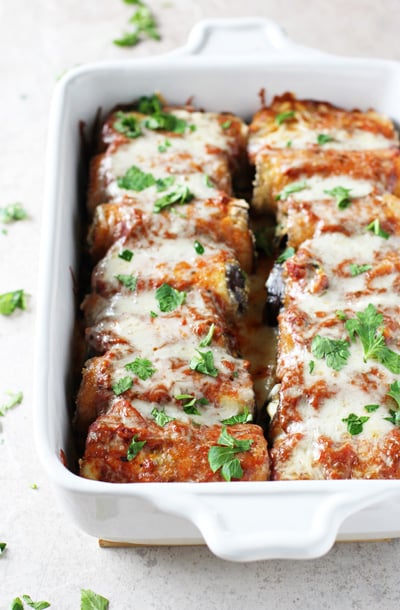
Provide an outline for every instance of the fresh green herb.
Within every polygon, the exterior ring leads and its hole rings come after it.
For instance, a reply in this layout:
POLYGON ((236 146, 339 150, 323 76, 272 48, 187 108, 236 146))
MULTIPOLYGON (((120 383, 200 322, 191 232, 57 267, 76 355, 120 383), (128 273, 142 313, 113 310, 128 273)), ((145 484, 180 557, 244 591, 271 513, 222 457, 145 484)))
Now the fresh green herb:
POLYGON ((129 32, 131 33, 126 33, 121 36, 120 38, 116 39, 113 40, 113 43, 118 46, 123 47, 131 47, 136 45, 140 41, 140 37, 138 33, 136 32, 129 32))
POLYGON ((131 166, 126 172, 123 177, 117 178, 117 183, 119 187, 128 190, 141 191, 154 185, 157 182, 152 174, 143 172, 139 167, 135 166, 131 166))
POLYGON ((23 289, 5 293, 0 295, 0 315, 10 315, 18 308, 22 310, 26 310, 26 296, 23 289))
POLYGON ((222 420, 221 423, 226 425, 243 424, 252 421, 253 417, 251 413, 249 411, 247 407, 245 407, 242 413, 232 416, 229 418, 222 420))
POLYGON ((170 146, 171 148, 171 143, 167 138, 162 145, 161 143, 158 147, 158 151, 161 153, 165 153, 170 146))
POLYGON ((312 360, 310 361, 309 362, 309 372, 311 375, 314 371, 315 366, 315 362, 312 360))
POLYGON ((400 381, 396 381, 390 385, 390 390, 387 394, 394 399, 397 404, 397 406, 400 410, 400 381))
POLYGON ((252 439, 239 440, 228 433, 225 426, 223 427, 216 446, 210 447, 208 454, 208 461, 211 469, 214 473, 221 468, 221 475, 226 481, 230 481, 232 478, 241 479, 243 475, 243 471, 239 459, 235 455, 241 452, 248 451, 253 443, 252 439))
POLYGON ((366 229, 372 232, 376 235, 381 237, 385 239, 389 239, 390 235, 390 234, 385 231, 381 228, 379 219, 374 219, 366 228, 366 229))
POLYGON ((209 404, 209 400, 204 397, 197 399, 194 395, 184 394, 179 395, 175 395, 175 400, 182 400, 187 401, 183 405, 183 409, 186 414, 199 415, 200 417, 201 413, 197 408, 198 405, 203 406, 209 404))
POLYGON ((381 406, 378 404, 368 404, 364 406, 364 408, 365 410, 370 413, 375 411, 381 406))
POLYGON ((347 431, 353 436, 360 434, 363 430, 364 425, 370 418, 367 416, 360 416, 360 417, 353 413, 350 413, 348 417, 341 420, 347 424, 347 431))
POLYGON ((169 193, 159 199, 156 200, 154 205, 153 212, 158 213, 167 208, 175 204, 182 205, 189 202, 194 198, 194 194, 190 190, 188 186, 184 185, 178 185, 175 191, 169 193))
POLYGON ((351 341, 355 341, 355 335, 358 335, 364 350, 364 362, 371 358, 377 360, 390 371, 395 374, 400 374, 400 355, 390 349, 386 346, 382 328, 383 320, 383 315, 379 313, 373 305, 369 304, 365 310, 357 313, 355 318, 348 319, 345 323, 346 330, 349 334, 351 341))
POLYGON ((231 120, 227 120, 221 124, 221 128, 225 130, 230 128, 232 124, 232 122, 231 120))
POLYGON ((318 145, 323 145, 330 142, 334 141, 334 138, 328 134, 321 133, 317 135, 317 141, 318 145))
POLYGON ((20 392, 12 393, 14 392, 8 392, 9 400, 8 398, 7 402, 0 406, 0 416, 5 416, 6 412, 10 410, 21 403, 23 399, 23 394, 20 390, 20 392))
POLYGON ((114 40, 113 43, 118 46, 127 47, 133 47, 146 37, 156 40, 160 40, 160 36, 155 18, 154 18, 153 14, 146 4, 141 0, 126 2, 126 3, 135 5, 136 7, 135 11, 129 21, 134 27, 133 32, 125 34, 120 38, 114 40))
POLYGON ((34 483, 30 485, 30 488, 33 490, 38 490, 39 488, 37 484, 35 483, 34 483))
POLYGON ((349 266, 350 274, 354 277, 364 273, 372 269, 372 265, 366 264, 360 265, 351 263, 349 266))
POLYGON ((24 610, 24 607, 22 602, 20 598, 18 598, 18 597, 14 599, 11 604, 10 610, 24 610))
POLYGON ((150 96, 144 96, 140 97, 137 106, 139 112, 148 115, 157 114, 162 112, 162 103, 157 95, 150 96))
POLYGON ((338 340, 332 339, 318 335, 317 335, 312 339, 311 349, 314 356, 319 359, 325 358, 327 366, 337 371, 341 370, 346 363, 350 355, 349 344, 346 340, 338 340))
POLYGON ((189 128, 190 132, 195 132, 197 130, 197 126, 193 124, 189 125, 189 128))
POLYGON ((238 371, 233 371, 232 376, 234 378, 238 378, 239 376, 239 375, 238 371))
POLYGON ((195 240, 194 243, 194 248, 197 254, 202 255, 205 251, 204 246, 197 240, 195 240))
POLYGON ((288 184, 277 196, 276 194, 275 200, 286 200, 289 195, 294 193, 299 192, 308 188, 308 186, 305 180, 299 182, 288 184))
POLYGON ((152 311, 150 311, 150 317, 153 318, 157 318, 158 316, 158 314, 156 312, 152 311))
POLYGON ((80 610, 108 610, 109 606, 109 600, 102 596, 90 590, 81 589, 81 605, 80 610))
POLYGON ((144 381, 151 377, 156 371, 152 364, 148 359, 142 358, 136 358, 135 360, 125 365, 125 369, 135 374, 143 381, 144 381))
POLYGON ((387 421, 388 421, 393 424, 400 427, 400 410, 395 410, 389 409, 390 417, 388 417, 382 418, 387 421))
POLYGON ((290 258, 295 255, 295 249, 292 247, 288 247, 277 257, 276 262, 280 264, 281 264, 290 258))
POLYGON ((215 368, 213 355, 212 351, 203 352, 199 350, 196 350, 197 354, 192 358, 189 365, 191 369, 201 373, 207 375, 214 377, 218 377, 218 370, 215 368))
POLYGON ((164 427, 166 424, 176 419, 174 418, 169 416, 165 413, 165 409, 159 410, 158 409, 154 407, 151 412, 151 414, 154 418, 156 422, 160 427, 164 427))
POLYGON ((209 176, 206 173, 205 178, 205 183, 208 188, 214 188, 214 184, 209 176))
POLYGON ((5 542, 0 542, 0 555, 1 555, 5 552, 7 545, 7 543, 5 542))
POLYGON ((113 124, 114 129, 120 133, 131 139, 137 138, 143 134, 138 123, 137 117, 133 115, 129 114, 120 111, 116 113, 117 120, 113 124))
POLYGON ((131 291, 134 292, 136 289, 138 278, 139 277, 127 274, 119 274, 115 276, 118 281, 119 281, 127 288, 131 291))
POLYGON ((120 379, 115 383, 112 386, 113 391, 115 395, 119 396, 120 395, 131 388, 133 384, 133 381, 131 377, 127 376, 120 379))
POLYGON ((335 314, 338 319, 345 321, 347 318, 347 317, 344 311, 340 310, 336 310, 335 314))
POLYGON ((328 194, 336 199, 336 203, 339 209, 346 209, 351 203, 351 199, 349 195, 352 189, 348 189, 341 186, 338 186, 330 190, 324 190, 324 193, 328 194))
POLYGON ((184 303, 186 299, 187 293, 184 291, 180 291, 175 289, 167 283, 165 283, 157 289, 155 293, 155 297, 159 304, 159 307, 162 312, 169 312, 173 311, 184 303))
POLYGON ((130 262, 132 259, 134 255, 134 254, 131 250, 127 249, 124 249, 120 254, 119 252, 118 257, 126 261, 130 262))
POLYGON ((35 609, 33 610, 44 610, 52 605, 49 602, 45 601, 33 602, 33 601, 29 595, 22 595, 22 597, 23 601, 30 607, 35 609))
POLYGON ((275 117, 275 121, 279 126, 286 121, 293 119, 295 116, 295 111, 288 111, 277 114, 275 117))
POLYGON ((144 126, 148 129, 157 131, 162 130, 179 134, 183 134, 187 127, 187 123, 185 120, 181 119, 170 113, 161 112, 157 112, 144 121, 144 126))
POLYGON ((27 218, 27 213, 23 207, 20 203, 14 203, 10 204, 3 208, 0 208, 0 222, 4 224, 8 224, 17 221, 23 220, 27 218))
POLYGON ((293 147, 292 146, 292 141, 290 140, 289 139, 286 143, 286 147, 289 148, 293 147))
POLYGON ((200 341, 199 346, 202 347, 206 347, 210 345, 211 344, 215 329, 215 325, 216 324, 212 323, 205 338, 200 341))
POLYGON ((138 435, 134 435, 130 444, 128 448, 126 457, 128 461, 132 461, 135 458, 146 443, 146 441, 137 441, 138 435))
POLYGON ((175 183, 176 176, 168 176, 166 177, 157 179, 155 183, 156 184, 157 192, 161 192, 166 190, 175 183))

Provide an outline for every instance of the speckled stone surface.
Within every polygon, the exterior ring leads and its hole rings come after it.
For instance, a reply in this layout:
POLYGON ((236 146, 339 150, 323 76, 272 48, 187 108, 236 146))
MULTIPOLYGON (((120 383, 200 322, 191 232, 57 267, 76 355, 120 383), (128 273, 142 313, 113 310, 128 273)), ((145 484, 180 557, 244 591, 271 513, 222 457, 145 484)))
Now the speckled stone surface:
POLYGON ((400 602, 399 565, 400 541, 338 544, 324 558, 308 561, 272 561, 249 564, 232 564, 218 560, 204 547, 175 548, 100 549, 96 540, 74 529, 60 509, 35 453, 32 430, 33 339, 36 313, 37 267, 41 225, 45 146, 50 98, 57 76, 74 65, 93 60, 143 56, 170 50, 184 43, 191 27, 200 19, 211 17, 263 16, 276 20, 295 42, 338 54, 399 59, 400 2, 396 0, 332 0, 328 2, 316 0, 173 0, 169 2, 148 0, 160 23, 162 40, 145 42, 133 49, 119 49, 110 42, 123 31, 132 9, 120 0, 3 0, 0 4, 1 143, 0 150, 0 207, 14 201, 22 201, 29 213, 29 220, 8 227, 7 235, 0 233, 0 293, 23 287, 30 295, 28 310, 0 320, 0 405, 8 391, 24 391, 24 402, 0 420, 0 540, 8 543, 7 551, 0 557, 0 610, 6 610, 16 595, 28 594, 35 600, 48 600, 54 610, 75 610, 80 608, 80 588, 90 588, 110 599, 110 610, 207 609, 337 609, 398 609, 400 602))

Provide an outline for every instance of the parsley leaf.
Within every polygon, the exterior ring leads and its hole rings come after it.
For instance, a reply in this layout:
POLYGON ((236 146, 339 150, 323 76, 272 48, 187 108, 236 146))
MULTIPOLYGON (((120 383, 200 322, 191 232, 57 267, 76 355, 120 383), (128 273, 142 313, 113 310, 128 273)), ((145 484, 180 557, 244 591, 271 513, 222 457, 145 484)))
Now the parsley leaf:
POLYGON ((119 252, 118 257, 126 261, 130 262, 132 259, 134 255, 134 254, 131 250, 127 249, 124 249, 120 254, 119 252))
POLYGON ((318 335, 317 335, 312 339, 311 349, 314 356, 320 359, 325 358, 327 366, 337 371, 341 370, 346 363, 350 355, 349 348, 349 343, 345 340, 338 340, 332 339, 318 335))
POLYGON ((175 183, 176 176, 168 176, 166 177, 157 179, 155 185, 156 183, 157 192, 161 192, 166 190, 175 183))
POLYGON ((309 372, 311 375, 314 371, 315 366, 315 362, 312 360, 310 361, 309 362, 309 372))
POLYGON ((127 288, 131 291, 134 292, 136 289, 138 278, 139 277, 127 274, 119 274, 114 277, 119 281, 127 288))
POLYGON ((165 409, 159 410, 158 409, 154 407, 151 412, 151 414, 154 418, 156 422, 160 427, 164 427, 167 423, 176 419, 167 415, 165 412, 165 409))
POLYGON ((217 445, 210 447, 208 454, 208 461, 211 469, 214 473, 221 468, 221 474, 226 481, 230 481, 232 478, 239 479, 243 477, 243 471, 239 459, 235 457, 235 454, 249 450, 253 442, 251 439, 239 440, 228 433, 224 425, 218 440, 217 445))
POLYGON ((348 417, 341 420, 347 424, 347 431, 353 436, 360 434, 363 430, 363 426, 370 418, 367 416, 358 416, 354 413, 350 413, 348 417))
POLYGON ((135 11, 129 21, 135 28, 133 32, 125 34, 125 35, 118 39, 113 40, 113 43, 118 46, 127 47, 131 47, 137 44, 145 37, 146 37, 156 40, 161 40, 156 21, 151 11, 142 0, 128 1, 124 0, 128 4, 134 4, 136 7, 135 11))
POLYGON ((9 398, 7 402, 0 406, 0 416, 4 416, 6 412, 18 405, 22 402, 23 398, 23 394, 21 391, 16 393, 8 392, 9 398))
POLYGON ((139 167, 135 166, 131 166, 126 172, 123 177, 118 178, 117 183, 119 187, 128 190, 133 190, 138 192, 150 187, 154 185, 157 182, 152 174, 143 172, 139 167))
POLYGON ((370 413, 375 411, 381 406, 378 404, 368 404, 364 406, 364 408, 365 410, 370 413))
POLYGON ((125 47, 131 47, 136 45, 140 41, 140 37, 138 33, 139 32, 129 32, 131 33, 126 33, 118 39, 114 39, 113 42, 116 46, 125 47))
POLYGON ((351 263, 349 266, 351 276, 354 277, 364 273, 372 269, 372 265, 366 264, 360 265, 351 263))
POLYGON ((210 345, 211 344, 215 329, 215 325, 213 322, 210 326, 209 330, 205 338, 200 341, 199 346, 202 347, 206 347, 210 345))
POLYGON ((171 143, 167 138, 162 145, 161 143, 158 147, 158 151, 161 153, 165 153, 170 146, 171 148, 171 143))
POLYGON ((162 312, 170 312, 174 310, 185 302, 187 294, 185 291, 180 291, 175 289, 167 283, 165 283, 157 289, 155 293, 155 297, 159 304, 159 307, 162 312))
POLYGON ((12 292, 4 293, 0 295, 0 315, 10 315, 18 308, 22 310, 26 310, 26 296, 23 289, 19 290, 13 291, 12 292))
POLYGON ((151 96, 144 96, 140 97, 137 106, 139 112, 143 114, 150 115, 154 114, 161 113, 162 109, 162 104, 160 100, 156 94, 151 96))
POLYGON ((212 351, 203 352, 199 350, 196 350, 197 354, 193 356, 191 360, 189 365, 191 369, 203 374, 205 374, 214 377, 218 377, 218 371, 215 367, 214 363, 214 359, 212 351))
POLYGON ((50 602, 45 601, 33 602, 33 601, 29 595, 22 595, 22 598, 27 605, 32 608, 36 610, 43 610, 51 606, 50 602))
POLYGON ((295 116, 295 111, 285 111, 287 112, 278 113, 275 117, 275 121, 279 126, 284 122, 293 119, 295 116))
POLYGON ((328 194, 336 199, 336 203, 339 209, 346 209, 351 203, 351 199, 349 195, 351 190, 341 186, 338 186, 330 190, 324 190, 324 193, 328 194))
POLYGON ((328 134, 321 133, 317 135, 317 141, 318 145, 323 145, 330 142, 334 141, 334 138, 328 134))
POLYGON ((136 358, 135 360, 125 365, 125 369, 137 375, 140 379, 144 381, 150 378, 156 371, 152 364, 148 359, 142 358, 136 358))
POLYGON ((343 321, 347 320, 347 317, 344 311, 342 310, 336 310, 335 313, 336 317, 341 320, 343 321))
POLYGON ((133 381, 131 377, 127 376, 120 379, 112 385, 112 389, 115 395, 119 396, 120 395, 131 388, 133 384, 133 381))
POLYGON ((5 542, 0 542, 0 555, 1 555, 5 552, 7 545, 7 543, 5 542))
POLYGON ((169 207, 175 204, 182 205, 189 202, 194 198, 194 194, 190 190, 188 186, 184 185, 178 185, 175 191, 173 191, 158 199, 155 202, 153 210, 155 213, 159 213, 164 209, 169 207))
POLYGON ((120 111, 116 113, 117 120, 113 124, 114 129, 120 133, 131 139, 139 137, 142 133, 136 116, 132 115, 120 111))
POLYGON ((11 604, 10 610, 24 610, 24 607, 22 602, 20 598, 18 597, 14 599, 11 604))
POLYGON ((205 251, 204 246, 197 240, 195 240, 194 243, 194 248, 197 254, 202 255, 205 251))
POLYGON ((295 252, 295 249, 292 247, 288 247, 277 257, 276 262, 277 263, 281 264, 293 256, 294 256, 295 252))
POLYGON ((215 185, 214 184, 209 175, 206 174, 205 177, 205 183, 208 188, 214 188, 215 185))
POLYGON ((132 461, 135 458, 146 443, 146 441, 137 441, 138 435, 134 435, 130 444, 127 451, 126 458, 128 461, 132 461))
POLYGON ((390 390, 387 394, 393 398, 397 404, 397 406, 400 410, 400 382, 396 380, 395 382, 391 384, 390 389, 390 390))
POLYGON ((183 119, 179 118, 171 113, 157 112, 144 121, 144 125, 147 129, 154 130, 163 130, 179 134, 183 134, 187 127, 187 122, 183 119))
POLYGON ((194 395, 184 394, 176 395, 173 397, 177 400, 181 400, 188 401, 183 404, 183 409, 186 414, 201 415, 201 412, 197 408, 198 405, 203 406, 209 404, 209 400, 204 397, 197 399, 194 395))
POLYGON ((384 420, 388 421, 393 424, 400 427, 400 410, 394 410, 390 409, 389 412, 390 413, 390 417, 387 417, 383 418, 384 420))
POLYGON ((308 186, 305 180, 297 182, 286 185, 282 191, 277 195, 276 194, 275 200, 283 200, 287 199, 288 196, 293 193, 299 192, 308 188, 308 186))
POLYGON ((102 596, 90 590, 81 589, 81 605, 80 610, 108 610, 109 606, 109 600, 102 596))
POLYGON ((230 120, 226 120, 220 125, 223 130, 229 129, 231 127, 232 123, 232 121, 230 120))
POLYGON ((242 413, 232 416, 229 418, 222 420, 221 421, 222 424, 230 425, 239 424, 243 424, 252 421, 253 417, 251 413, 249 411, 247 407, 245 407, 242 413))
POLYGON ((366 228, 366 229, 372 232, 376 235, 381 237, 385 239, 389 239, 390 235, 390 234, 385 231, 380 227, 380 223, 379 219, 374 219, 366 228))
POLYGON ((23 207, 20 203, 14 203, 10 204, 3 208, 0 208, 0 221, 4 224, 8 224, 12 222, 23 220, 27 218, 27 213, 23 207))

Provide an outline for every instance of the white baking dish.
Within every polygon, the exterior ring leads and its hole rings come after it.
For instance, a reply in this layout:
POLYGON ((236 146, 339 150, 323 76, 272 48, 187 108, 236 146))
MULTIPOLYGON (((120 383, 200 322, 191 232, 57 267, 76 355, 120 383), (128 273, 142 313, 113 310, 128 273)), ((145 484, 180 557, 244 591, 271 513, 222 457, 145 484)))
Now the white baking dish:
POLYGON ((184 544, 205 542, 216 555, 226 559, 242 561, 270 558, 309 558, 322 555, 329 550, 336 539, 367 539, 400 536, 400 481, 296 481, 292 482, 181 484, 111 484, 82 479, 65 468, 60 459, 60 449, 67 453, 70 442, 70 398, 68 390, 73 325, 75 317, 71 270, 77 268, 78 179, 80 144, 78 124, 83 119, 90 127, 99 106, 105 113, 114 105, 157 90, 162 92, 171 103, 181 103, 193 96, 196 105, 211 110, 230 110, 248 119, 259 105, 258 92, 265 86, 268 96, 290 90, 300 97, 323 99, 346 107, 375 108, 400 122, 400 65, 391 61, 339 58, 294 45, 273 22, 250 18, 245 20, 205 21, 194 28, 185 47, 167 55, 138 60, 104 62, 83 66, 72 71, 57 85, 51 111, 47 159, 36 355, 36 432, 37 448, 43 463, 74 522, 87 533, 107 540, 148 544, 184 544))

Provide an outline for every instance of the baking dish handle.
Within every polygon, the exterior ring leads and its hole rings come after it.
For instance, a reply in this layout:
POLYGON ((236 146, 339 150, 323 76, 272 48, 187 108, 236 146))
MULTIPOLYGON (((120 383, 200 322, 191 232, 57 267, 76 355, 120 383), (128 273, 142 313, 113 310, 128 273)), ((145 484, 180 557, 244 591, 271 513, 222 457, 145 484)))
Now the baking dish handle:
POLYGON ((189 34, 187 42, 184 46, 166 54, 170 58, 174 56, 250 56, 269 56, 273 55, 286 56, 321 56, 328 58, 333 56, 315 49, 294 43, 286 34, 280 26, 271 20, 254 17, 246 18, 218 19, 202 20, 193 27, 189 34))
POLYGON ((197 492, 187 493, 180 487, 179 498, 173 493, 163 493, 157 503, 162 510, 190 520, 198 527, 211 551, 220 558, 235 561, 250 561, 270 559, 305 559, 319 557, 328 552, 335 542, 339 528, 346 518, 381 501, 400 497, 399 487, 387 481, 340 481, 338 487, 335 481, 295 481, 291 482, 272 482, 268 484, 246 483, 231 484, 222 490, 220 484, 209 484, 207 490, 200 485, 197 492), (343 492, 343 482, 348 489, 343 492))

